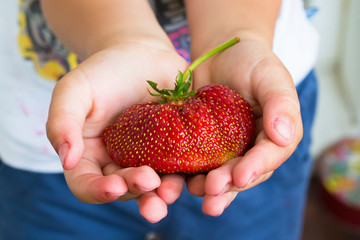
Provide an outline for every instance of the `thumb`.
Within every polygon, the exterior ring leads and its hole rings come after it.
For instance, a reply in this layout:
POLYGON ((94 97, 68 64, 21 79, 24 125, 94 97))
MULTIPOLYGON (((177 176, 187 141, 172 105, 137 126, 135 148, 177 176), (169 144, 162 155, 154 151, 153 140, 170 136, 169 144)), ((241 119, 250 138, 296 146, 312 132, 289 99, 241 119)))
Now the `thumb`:
POLYGON ((302 137, 302 124, 300 110, 300 106, 295 86, 294 86, 293 81, 289 73, 283 65, 279 63, 275 68, 273 63, 270 67, 258 66, 261 71, 253 75, 254 79, 253 80, 258 83, 255 91, 260 105, 263 112, 263 121, 265 132, 272 141, 281 147, 294 146, 299 142, 302 137))
POLYGON ((264 128, 266 133, 270 139, 278 145, 282 147, 286 147, 298 143, 302 137, 302 126, 301 117, 299 109, 298 104, 294 96, 290 96, 286 93, 279 93, 273 92, 272 95, 264 106, 263 111, 264 128))
POLYGON ((91 108, 91 99, 90 90, 86 83, 85 76, 75 71, 73 71, 60 80, 55 87, 53 93, 50 105, 48 119, 46 126, 48 138, 57 153, 58 153, 63 166, 66 170, 74 168, 80 160, 84 150, 84 145, 82 133, 85 119, 91 108))

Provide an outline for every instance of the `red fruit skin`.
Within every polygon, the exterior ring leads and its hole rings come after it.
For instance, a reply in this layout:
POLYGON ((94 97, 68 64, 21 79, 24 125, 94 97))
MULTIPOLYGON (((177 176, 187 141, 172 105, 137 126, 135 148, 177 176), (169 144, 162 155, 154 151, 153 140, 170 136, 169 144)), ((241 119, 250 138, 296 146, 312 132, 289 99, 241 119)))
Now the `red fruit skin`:
POLYGON ((143 165, 148 165, 158 172, 163 173, 194 173, 205 172, 218 167, 230 159, 243 155, 251 141, 255 128, 255 121, 252 108, 244 99, 233 90, 225 86, 219 85, 209 85, 199 89, 197 93, 180 104, 171 103, 161 104, 152 102, 134 105, 123 112, 115 123, 105 129, 103 139, 110 157, 122 167, 137 167, 143 165))

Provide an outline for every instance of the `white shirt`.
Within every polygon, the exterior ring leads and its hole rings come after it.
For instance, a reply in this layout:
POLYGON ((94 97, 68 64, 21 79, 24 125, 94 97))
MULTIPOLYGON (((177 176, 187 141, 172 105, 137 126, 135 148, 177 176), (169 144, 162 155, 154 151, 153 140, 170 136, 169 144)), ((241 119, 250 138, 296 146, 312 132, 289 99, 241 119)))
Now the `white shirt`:
MULTIPOLYGON (((45 79, 50 77, 59 78, 64 71, 63 67, 75 61, 74 56, 64 51, 60 46, 56 46, 66 61, 65 65, 60 60, 47 62, 43 60, 51 53, 44 52, 38 56, 34 55, 31 51, 27 52, 28 40, 23 34, 24 22, 28 21, 27 25, 39 22, 35 0, 20 1, 23 7, 27 4, 33 4, 31 9, 32 21, 28 20, 24 14, 19 14, 19 1, 9 0, 3 0, 0 10, 0 110, 1 114, 0 121, 0 157, 4 163, 15 168, 31 171, 51 173, 62 172, 62 167, 58 157, 47 139, 45 127, 51 94, 56 81, 45 79), (24 50, 22 55, 19 49, 24 50), (24 55, 29 59, 25 59, 24 55)), ((291 73, 295 84, 299 83, 309 72, 314 67, 317 51, 318 35, 306 17, 301 0, 283 0, 280 15, 276 25, 273 50, 278 56, 291 73)), ((33 37, 49 37, 48 32, 33 31, 33 37)))
POLYGON ((279 16, 276 25, 273 44, 273 52, 279 57, 290 73, 296 85, 303 80, 312 68, 314 68, 317 57, 319 36, 317 32, 308 19, 304 10, 303 2, 300 0, 283 0, 279 16))

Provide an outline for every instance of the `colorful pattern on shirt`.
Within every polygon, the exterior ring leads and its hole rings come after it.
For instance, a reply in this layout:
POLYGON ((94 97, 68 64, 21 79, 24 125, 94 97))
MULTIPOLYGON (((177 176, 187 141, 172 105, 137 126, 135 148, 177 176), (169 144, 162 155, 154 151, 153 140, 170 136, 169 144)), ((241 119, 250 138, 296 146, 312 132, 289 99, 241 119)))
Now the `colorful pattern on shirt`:
POLYGON ((185 8, 184 4, 182 0, 159 0, 155 2, 155 12, 158 20, 169 37, 177 51, 183 58, 190 62, 190 54, 189 56, 190 48, 190 39, 188 30, 186 17, 185 8))
POLYGON ((67 50, 55 36, 49 28, 42 13, 40 2, 37 0, 19 0, 19 5, 20 9, 19 14, 19 23, 20 31, 18 37, 18 42, 21 53, 27 59, 32 60, 37 71, 40 76, 46 79, 55 81, 58 80, 69 71, 78 65, 79 61, 76 55, 67 50))
MULTIPOLYGON (((33 62, 38 74, 42 77, 49 80, 57 81, 68 72, 77 66, 80 62, 79 58, 73 53, 68 50, 55 36, 48 26, 42 12, 41 6, 39 0, 19 0, 20 9, 19 16, 19 25, 20 29, 18 39, 19 47, 24 58, 29 59, 33 62)), ((177 51, 181 56, 189 62, 190 58, 189 52, 190 44, 184 6, 183 1, 179 0, 159 0, 155 2, 155 12, 160 23, 169 37, 177 51)))

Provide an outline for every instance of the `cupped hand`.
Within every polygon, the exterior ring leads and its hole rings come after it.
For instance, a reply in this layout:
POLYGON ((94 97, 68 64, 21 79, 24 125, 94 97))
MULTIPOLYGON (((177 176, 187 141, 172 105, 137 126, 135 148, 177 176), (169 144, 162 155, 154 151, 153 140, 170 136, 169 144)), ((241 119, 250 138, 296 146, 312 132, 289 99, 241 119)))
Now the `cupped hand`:
POLYGON ((232 159, 218 168, 211 171, 207 174, 197 175, 187 179, 187 186, 190 193, 197 196, 204 196, 203 203, 203 210, 206 214, 216 216, 221 214, 239 192, 251 188, 268 179, 272 174, 295 150, 302 137, 302 125, 299 102, 293 81, 288 71, 267 45, 258 40, 240 39, 240 43, 211 58, 198 67, 194 72, 194 89, 204 85, 212 83, 227 85, 235 90, 247 100, 253 108, 256 120, 256 132, 253 144, 243 157, 232 159))
POLYGON ((48 138, 59 155, 64 168, 65 178, 70 189, 79 200, 88 203, 103 203, 113 201, 117 199, 125 201, 131 199, 135 199, 139 206, 140 213, 150 222, 156 222, 167 215, 167 204, 171 204, 180 196, 184 183, 184 177, 180 175, 160 176, 148 166, 122 169, 109 158, 101 138, 103 130, 115 120, 123 110, 134 104, 151 100, 147 91, 147 80, 156 81, 163 88, 169 88, 173 86, 178 70, 184 70, 188 64, 178 55, 174 49, 136 42, 127 42, 114 45, 96 53, 85 60, 76 68, 66 75, 56 84, 51 101, 47 125, 48 138))

